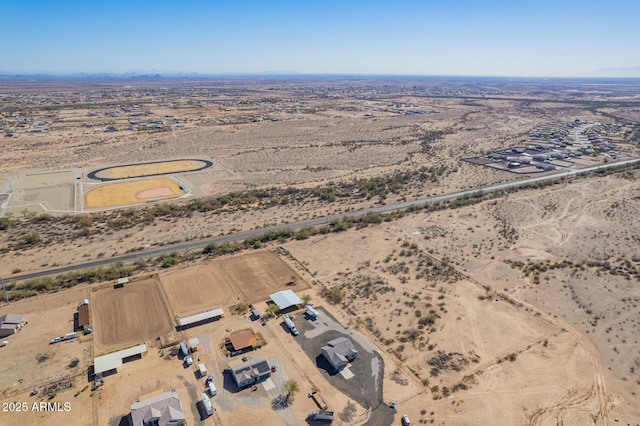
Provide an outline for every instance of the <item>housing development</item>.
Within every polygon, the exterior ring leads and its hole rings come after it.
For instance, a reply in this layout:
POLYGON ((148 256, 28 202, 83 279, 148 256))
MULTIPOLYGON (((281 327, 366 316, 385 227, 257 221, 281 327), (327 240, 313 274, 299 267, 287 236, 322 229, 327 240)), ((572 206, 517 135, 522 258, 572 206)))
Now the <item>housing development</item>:
POLYGON ((268 75, 211 77, 0 77, 0 282, 0 425, 320 425, 448 424, 452 425, 640 424, 640 238, 640 80, 536 79, 268 75))

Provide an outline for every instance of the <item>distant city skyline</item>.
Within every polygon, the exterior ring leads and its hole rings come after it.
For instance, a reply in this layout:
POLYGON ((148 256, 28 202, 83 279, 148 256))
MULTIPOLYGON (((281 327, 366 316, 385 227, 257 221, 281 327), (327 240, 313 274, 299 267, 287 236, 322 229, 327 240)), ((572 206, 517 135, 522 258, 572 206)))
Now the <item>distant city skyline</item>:
POLYGON ((419 1, 387 2, 354 0, 347 2, 242 1, 234 2, 198 1, 177 2, 157 1, 65 2, 0 0, 0 38, 2 46, 0 73, 161 73, 252 74, 278 72, 309 74, 361 74, 541 77, 640 77, 640 2, 616 1, 461 1, 441 2, 419 1))

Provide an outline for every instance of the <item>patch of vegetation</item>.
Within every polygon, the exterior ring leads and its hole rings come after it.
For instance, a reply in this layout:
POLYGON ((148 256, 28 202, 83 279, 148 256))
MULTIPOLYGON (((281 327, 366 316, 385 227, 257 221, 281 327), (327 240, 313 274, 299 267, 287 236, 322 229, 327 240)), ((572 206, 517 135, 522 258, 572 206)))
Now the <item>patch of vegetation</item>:
POLYGON ((593 260, 578 262, 567 260, 552 262, 548 260, 544 262, 536 262, 506 261, 512 268, 521 270, 525 277, 530 277, 534 283, 538 284, 540 280, 540 275, 557 269, 571 269, 573 274, 583 271, 588 270, 597 275, 603 273, 616 276, 623 276, 628 279, 634 279, 640 281, 640 258, 630 259, 619 258, 605 261, 597 261, 593 260))
POLYGON ((344 291, 338 286, 334 286, 328 289, 324 287, 320 295, 323 297, 331 304, 339 304, 344 299, 345 295, 344 291))
POLYGON ((125 265, 119 262, 105 268, 94 268, 71 272, 53 277, 45 277, 37 278, 25 281, 18 284, 10 283, 7 286, 9 300, 13 301, 33 296, 42 293, 48 293, 71 287, 81 283, 92 283, 113 280, 131 275, 137 268, 132 265, 125 265))
POLYGON ((162 254, 160 258, 161 262, 161 266, 164 268, 168 268, 177 264, 181 262, 182 261, 182 257, 179 253, 174 251, 175 252, 166 253, 162 254))
POLYGON ((249 309, 249 305, 248 303, 244 301, 230 307, 229 309, 232 315, 243 315, 247 313, 249 309))

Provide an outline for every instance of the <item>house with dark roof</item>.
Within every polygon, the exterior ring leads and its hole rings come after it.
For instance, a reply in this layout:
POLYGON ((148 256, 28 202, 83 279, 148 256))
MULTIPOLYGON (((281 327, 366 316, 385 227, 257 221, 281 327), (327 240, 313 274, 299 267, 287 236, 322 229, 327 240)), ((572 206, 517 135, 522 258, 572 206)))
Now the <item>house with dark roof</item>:
POLYGON ((347 337, 340 337, 326 343, 328 345, 321 347, 322 354, 337 371, 342 370, 351 361, 357 358, 358 352, 352 342, 347 337))
POLYGON ((132 426, 185 426, 185 418, 178 395, 174 390, 173 390, 148 399, 131 404, 131 418, 132 426))
POLYGON ((261 357, 253 358, 234 366, 230 370, 233 378, 238 387, 242 388, 257 383, 270 376, 271 368, 265 359, 261 357))

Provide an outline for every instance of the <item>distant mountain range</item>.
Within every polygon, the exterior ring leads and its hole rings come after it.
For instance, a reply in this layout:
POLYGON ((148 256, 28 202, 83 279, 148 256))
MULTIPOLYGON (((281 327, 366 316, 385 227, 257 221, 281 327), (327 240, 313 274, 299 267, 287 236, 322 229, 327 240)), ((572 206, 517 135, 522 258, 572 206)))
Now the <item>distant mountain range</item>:
POLYGON ((640 65, 635 67, 623 68, 606 68, 597 70, 594 72, 594 76, 609 77, 640 77, 640 65))
POLYGON ((241 78, 269 79, 274 78, 293 78, 302 80, 312 78, 344 78, 348 79, 359 78, 421 78, 466 80, 470 79, 493 80, 581 80, 615 78, 640 78, 640 66, 626 68, 604 68, 593 71, 590 76, 578 77, 505 77, 501 76, 417 75, 409 74, 405 75, 383 74, 327 74, 299 73, 295 71, 284 70, 280 71, 266 71, 250 73, 208 73, 190 72, 158 71, 154 70, 147 72, 102 72, 88 73, 84 72, 74 73, 39 72, 12 72, 0 71, 0 80, 85 80, 126 81, 145 80, 152 81, 178 79, 241 78))
POLYGON ((18 78, 41 79, 103 79, 107 80, 111 79, 116 80, 150 80, 180 78, 199 78, 222 77, 265 76, 293 76, 299 74, 294 71, 270 71, 251 73, 209 73, 187 72, 162 72, 158 71, 146 72, 127 72, 123 73, 111 72, 105 72, 87 73, 83 72, 77 73, 25 72, 10 72, 0 71, 0 78, 18 78))

